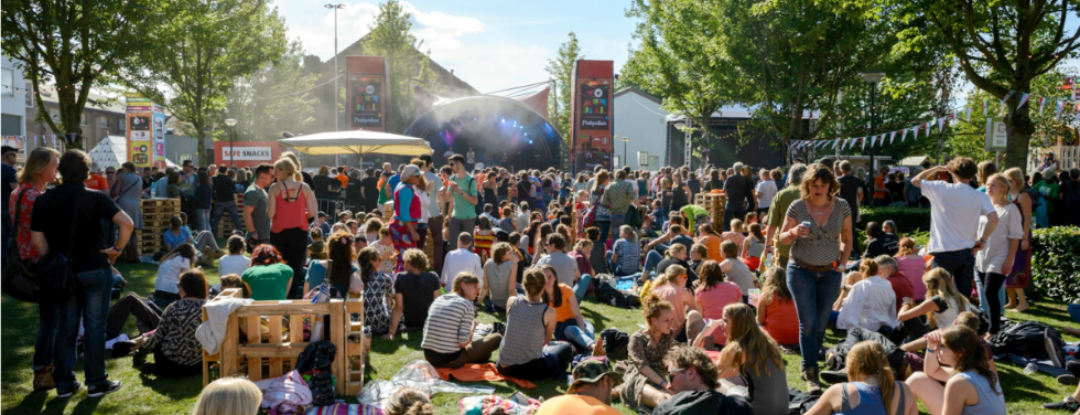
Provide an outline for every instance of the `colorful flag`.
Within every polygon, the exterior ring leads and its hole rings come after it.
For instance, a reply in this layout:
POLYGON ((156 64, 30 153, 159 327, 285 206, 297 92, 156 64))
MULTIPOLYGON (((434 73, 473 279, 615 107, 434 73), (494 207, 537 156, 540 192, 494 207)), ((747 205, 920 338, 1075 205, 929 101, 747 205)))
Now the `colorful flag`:
POLYGON ((865 150, 866 146, 866 137, 862 137, 862 141, 861 146, 862 144, 862 149, 865 150))
POLYGON ((1062 112, 1064 108, 1064 104, 1063 100, 1058 100, 1056 103, 1055 117, 1060 117, 1062 112))
POLYGON ((939 133, 942 133, 945 121, 945 117, 943 117, 938 119, 939 133))
POLYGON ((987 115, 987 103, 988 102, 984 101, 981 103, 984 116, 985 118, 987 115))
POLYGON ((1002 105, 1005 106, 1007 102, 1008 99, 1015 94, 1016 91, 1014 90, 1010 90, 1001 101, 1002 105))
POLYGON ((892 131, 890 134, 890 145, 894 143, 895 141, 895 137, 897 133, 897 131, 892 131))
POLYGON ((832 149, 836 149, 841 140, 837 139, 832 141, 832 149))
POLYGON ((1039 97, 1038 102, 1038 111, 1040 116, 1042 115, 1045 105, 1047 98, 1045 97, 1039 97))
POLYGON ((965 110, 966 121, 970 122, 972 111, 973 108, 971 107, 967 107, 965 110))
POLYGON ((913 130, 914 136, 913 134, 913 139, 917 140, 918 135, 920 127, 920 125, 916 125, 913 130))
POLYGON ((901 141, 904 142, 906 138, 907 132, 908 134, 908 130, 909 129, 905 128, 902 133, 902 137, 901 141))
POLYGON ((1019 103, 1017 106, 1017 108, 1023 107, 1027 102, 1029 100, 1030 94, 1028 93, 1021 93, 1021 95, 1019 103))

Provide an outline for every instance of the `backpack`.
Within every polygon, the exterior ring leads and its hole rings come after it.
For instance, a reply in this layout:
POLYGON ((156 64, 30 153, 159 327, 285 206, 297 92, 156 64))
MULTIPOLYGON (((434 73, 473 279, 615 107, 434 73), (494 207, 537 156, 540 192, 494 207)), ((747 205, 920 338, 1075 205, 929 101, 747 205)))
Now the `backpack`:
POLYGON ((626 333, 614 328, 609 328, 600 332, 599 335, 603 340, 603 346, 609 360, 625 360, 628 356, 629 335, 626 333))
MULTIPOLYGON (((999 333, 990 338, 989 343, 995 355, 1012 353, 1023 356, 1030 356, 1040 359, 1045 359, 1049 357, 1046 346, 1044 341, 1050 341, 1058 346, 1055 350, 1063 350, 1064 342, 1057 330, 1035 321, 1025 321, 1014 324, 1006 323, 1006 327, 999 333)), ((1059 356, 1060 361, 1065 360, 1059 356)))
POLYGON ((317 406, 326 406, 334 403, 335 398, 334 379, 332 378, 331 367, 336 355, 336 347, 333 343, 324 340, 309 344, 299 356, 296 361, 296 370, 303 375, 310 375, 308 386, 312 395, 312 403, 317 406))
POLYGON ((641 305, 640 298, 631 290, 620 290, 616 288, 614 278, 607 276, 598 276, 594 281, 597 300, 615 307, 626 308, 633 308, 641 305))
POLYGON ((628 209, 624 219, 625 224, 630 226, 635 229, 640 229, 644 222, 641 212, 635 205, 631 204, 628 209))

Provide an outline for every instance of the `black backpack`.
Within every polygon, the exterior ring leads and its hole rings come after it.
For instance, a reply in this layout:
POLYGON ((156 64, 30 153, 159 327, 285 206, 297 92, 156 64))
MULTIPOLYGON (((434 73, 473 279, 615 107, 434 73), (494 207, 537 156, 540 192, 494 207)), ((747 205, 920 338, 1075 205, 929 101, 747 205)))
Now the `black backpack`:
POLYGON ((613 278, 609 276, 598 276, 593 282, 595 285, 595 294, 599 302, 622 308, 634 308, 640 306, 641 302, 639 297, 636 293, 629 290, 620 290, 615 287, 615 282, 613 278))
POLYGON ((599 335, 603 340, 603 346, 609 360, 624 360, 628 358, 628 353, 629 335, 626 333, 614 328, 602 330, 599 335))
MULTIPOLYGON (((1044 359, 1050 357, 1044 342, 1048 340, 1056 344, 1056 350, 1063 350, 1064 342, 1057 330, 1035 321, 1025 321, 1014 324, 1007 323, 1003 330, 989 339, 989 343, 995 355, 1012 353, 1017 355, 1034 357, 1040 359, 1044 359)), ((1063 357, 1059 356, 1058 361, 1064 361, 1063 357)))

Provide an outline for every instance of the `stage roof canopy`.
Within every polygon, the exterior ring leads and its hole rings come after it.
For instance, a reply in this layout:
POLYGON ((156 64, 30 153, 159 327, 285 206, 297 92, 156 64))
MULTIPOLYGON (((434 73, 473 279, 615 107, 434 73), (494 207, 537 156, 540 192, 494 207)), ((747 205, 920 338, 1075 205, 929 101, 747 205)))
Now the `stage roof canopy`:
POLYGON ((374 153, 410 156, 417 156, 432 153, 431 147, 421 138, 412 137, 389 133, 360 130, 320 133, 284 139, 279 141, 281 145, 293 148, 306 154, 315 155, 359 154, 374 153))

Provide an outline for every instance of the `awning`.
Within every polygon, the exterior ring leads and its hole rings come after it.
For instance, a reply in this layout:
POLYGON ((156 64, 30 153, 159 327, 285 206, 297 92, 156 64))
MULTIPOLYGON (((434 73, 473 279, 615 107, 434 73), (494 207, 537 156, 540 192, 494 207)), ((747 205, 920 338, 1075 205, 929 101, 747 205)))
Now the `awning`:
POLYGON ((320 133, 284 139, 279 141, 281 145, 289 147, 310 155, 330 155, 375 153, 410 156, 429 155, 433 152, 428 143, 421 138, 400 135, 389 133, 360 130, 320 133))

